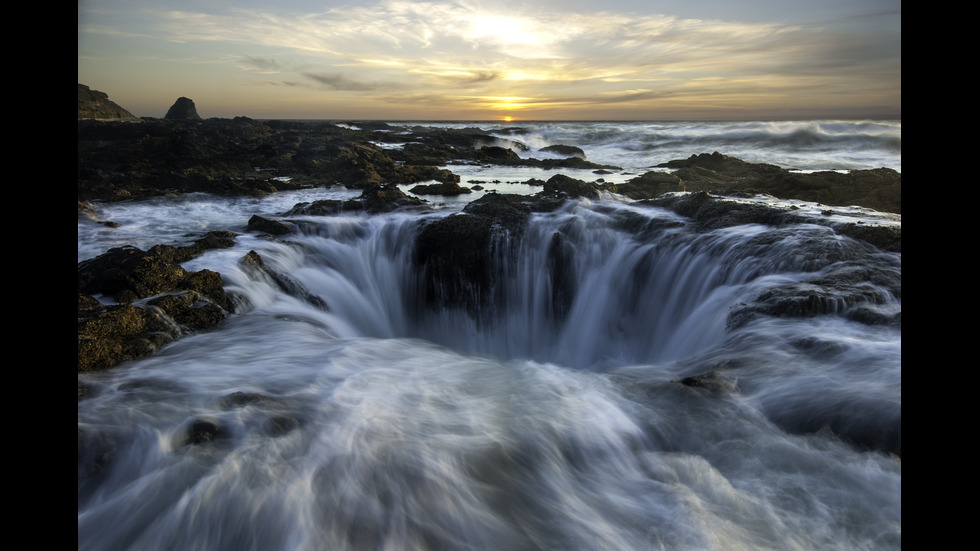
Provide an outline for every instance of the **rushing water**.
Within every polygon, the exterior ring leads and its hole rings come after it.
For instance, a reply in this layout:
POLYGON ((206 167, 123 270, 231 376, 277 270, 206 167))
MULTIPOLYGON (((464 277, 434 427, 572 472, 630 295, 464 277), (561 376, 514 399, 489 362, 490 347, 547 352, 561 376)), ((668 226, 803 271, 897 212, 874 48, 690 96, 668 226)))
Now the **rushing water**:
MULTIPOLYGON (((901 255, 878 251, 812 223, 778 228, 749 225, 701 233, 675 214, 615 198, 570 202, 556 212, 535 214, 525 234, 504 244, 493 312, 479 321, 456 310, 430 311, 418 301, 421 275, 410 260, 420 221, 458 212, 459 204, 442 205, 429 213, 308 217, 305 231, 272 241, 244 231, 252 214, 274 217, 300 201, 354 195, 346 190, 305 190, 261 199, 194 196, 104 205, 101 216, 121 224, 115 229, 79 219, 79 261, 123 243, 143 247, 189 239, 210 228, 240 232, 235 248, 211 251, 183 266, 218 271, 241 309, 215 330, 183 337, 154 356, 78 378, 91 389, 79 403, 78 549, 283 550, 439 549, 558 550, 897 549, 901 547, 901 462, 895 455, 857 445, 846 435, 887 434, 901 452, 901 327, 857 323, 841 313, 806 318, 757 318, 736 327, 727 323, 731 309, 774 287, 811 278, 847 261, 901 271, 901 255), (250 249, 327 303, 326 309, 294 298, 239 263, 250 249), (549 273, 548 247, 557 231, 569 249, 559 294, 549 273), (192 424, 204 420, 223 428, 218 439, 189 443, 192 424), (691 376, 703 376, 703 386, 680 383, 691 376)), ((800 132, 785 131, 791 146, 744 131, 777 156, 792 157, 800 132)), ((673 133, 692 135, 684 157, 704 151, 695 136, 712 134, 697 124, 674 124, 673 133)), ((579 142, 602 145, 605 127, 564 128, 561 142, 590 130, 579 142)), ((874 306, 885 312, 901 312, 900 296, 874 306)), ((548 140, 550 124, 538 126, 533 139, 548 140)), ((640 153, 622 166, 642 166, 640 153)), ((810 161, 800 169, 825 169, 810 161)), ((830 133, 834 125, 811 123, 830 133)))

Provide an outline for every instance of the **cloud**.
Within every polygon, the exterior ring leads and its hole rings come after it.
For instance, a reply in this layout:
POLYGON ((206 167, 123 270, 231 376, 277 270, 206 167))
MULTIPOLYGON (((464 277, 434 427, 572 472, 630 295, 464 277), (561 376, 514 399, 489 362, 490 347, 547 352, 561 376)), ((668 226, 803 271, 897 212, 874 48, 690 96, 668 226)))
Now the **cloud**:
POLYGON ((280 69, 279 65, 274 59, 270 59, 246 55, 241 60, 247 68, 249 68, 261 73, 278 73, 280 69))
POLYGON ((390 84, 361 82, 349 79, 341 74, 327 74, 303 73, 304 76, 315 81, 328 88, 333 90, 352 91, 368 91, 387 88, 391 86, 390 84))
POLYGON ((540 7, 476 0, 384 0, 287 15, 267 9, 234 9, 218 13, 179 11, 156 12, 157 39, 185 43, 200 50, 222 48, 214 63, 233 57, 247 73, 281 74, 284 82, 310 82, 308 87, 364 94, 357 99, 402 103, 434 96, 451 105, 461 98, 504 97, 538 98, 525 105, 584 104, 606 105, 675 102, 737 101, 739 92, 747 102, 797 89, 792 81, 805 82, 810 95, 827 89, 847 101, 864 101, 857 96, 874 95, 876 101, 900 101, 900 35, 892 26, 876 27, 875 32, 853 25, 835 28, 828 19, 817 25, 745 22, 689 18, 653 13, 615 13, 607 11, 562 11, 547 2, 540 7))

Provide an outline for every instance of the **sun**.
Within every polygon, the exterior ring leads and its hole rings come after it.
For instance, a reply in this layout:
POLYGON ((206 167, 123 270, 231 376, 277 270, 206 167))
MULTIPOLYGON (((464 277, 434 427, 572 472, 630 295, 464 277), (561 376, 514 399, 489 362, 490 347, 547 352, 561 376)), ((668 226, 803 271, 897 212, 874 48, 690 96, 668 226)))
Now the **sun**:
POLYGON ((513 121, 513 117, 508 115, 509 116, 503 116, 502 119, 505 122, 509 122, 513 121))

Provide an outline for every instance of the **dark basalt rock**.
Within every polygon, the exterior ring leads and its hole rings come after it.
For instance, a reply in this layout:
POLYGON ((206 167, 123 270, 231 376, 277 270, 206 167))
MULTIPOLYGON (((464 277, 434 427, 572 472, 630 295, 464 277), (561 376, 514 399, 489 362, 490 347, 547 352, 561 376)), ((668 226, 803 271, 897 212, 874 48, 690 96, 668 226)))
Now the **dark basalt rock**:
MULTIPOLYGON (((563 159, 522 158, 516 151, 529 151, 520 141, 502 139, 477 128, 441 129, 426 127, 394 127, 385 123, 352 123, 357 129, 324 122, 282 121, 256 121, 243 117, 201 120, 189 100, 174 105, 174 113, 163 119, 145 119, 139 125, 80 120, 78 124, 78 201, 99 199, 111 201, 187 192, 257 196, 306 187, 342 185, 350 188, 367 189, 384 184, 403 185, 434 181, 445 185, 427 184, 417 192, 445 194, 461 192, 459 176, 439 166, 461 162, 560 169, 622 170, 617 167, 587 162, 579 147, 557 144, 544 149, 570 155, 563 159), (402 148, 382 148, 376 143, 392 143, 402 148)), ((601 184, 603 189, 638 199, 653 199, 667 192, 735 190, 768 194, 779 198, 812 201, 832 206, 856 205, 893 213, 901 213, 901 174, 889 169, 801 174, 767 164, 753 164, 715 152, 669 162, 624 184, 601 184)))
POLYGON ((112 249, 96 258, 78 263, 78 289, 80 293, 105 295, 117 302, 130 302, 175 289, 188 273, 181 266, 168 262, 155 254, 146 252, 134 247, 120 247, 112 249))
POLYGON ((170 263, 179 264, 195 258, 206 251, 214 249, 229 248, 234 245, 236 236, 234 232, 223 230, 214 230, 209 232, 190 245, 183 246, 165 245, 156 245, 150 248, 148 252, 155 254, 170 263))
POLYGON ((666 193, 672 192, 687 191, 683 181, 675 174, 668 172, 650 171, 625 183, 612 186, 612 190, 633 199, 639 200, 656 198, 666 193))
POLYGON ((167 112, 164 118, 170 120, 201 120, 201 118, 198 114, 193 100, 185 97, 179 97, 167 112))
POLYGON ((515 241, 506 238, 522 235, 531 213, 525 196, 493 193, 484 196, 468 204, 461 213, 426 223, 417 237, 412 261, 422 273, 425 286, 421 299, 424 306, 431 308, 462 308, 478 319, 491 319, 495 311, 495 285, 500 274, 496 268, 504 256, 513 252, 506 248, 515 241))
POLYGON ((901 297, 901 267, 882 259, 876 262, 868 260, 840 262, 827 271, 798 283, 789 284, 767 290, 749 302, 733 306, 728 317, 727 324, 729 328, 737 328, 760 316, 803 318, 829 314, 838 315, 870 325, 901 325, 900 312, 891 313, 881 311, 877 305, 889 304, 901 297))
POLYGON ((343 200, 326 199, 310 202, 304 202, 298 203, 283 215, 286 216, 323 216, 340 214, 344 212, 355 212, 364 210, 364 205, 357 199, 343 200))
MULTIPOLYGON (((93 371, 111 368, 124 361, 151 355, 164 345, 177 339, 180 332, 175 324, 155 311, 129 304, 107 306, 95 311, 89 309, 83 314, 80 310, 78 324, 78 372, 93 371)), ((86 301, 95 300, 90 297, 85 297, 86 301)))
MULTIPOLYGON (((643 204, 666 208, 691 219, 695 226, 704 231, 746 224, 763 224, 777 227, 792 224, 808 222, 832 227, 836 232, 865 242, 883 250, 891 252, 901 252, 901 225, 880 225, 864 224, 859 221, 853 222, 840 222, 824 218, 804 217, 795 212, 791 207, 776 207, 764 204, 731 201, 722 196, 713 195, 705 191, 693 193, 667 195, 639 202, 643 204)), ((736 196, 738 191, 728 192, 736 196)))
POLYGON ((433 195, 454 196, 464 194, 472 193, 472 189, 461 186, 457 183, 453 182, 451 183, 429 184, 418 185, 413 187, 408 191, 418 195, 433 195))
POLYGON ((209 270, 190 272, 178 265, 211 247, 226 247, 234 234, 227 232, 212 232, 188 246, 156 246, 147 252, 134 247, 114 248, 95 258, 78 263, 78 372, 108 369, 125 361, 154 354, 163 346, 187 334, 212 328, 226 317, 231 304, 225 292, 220 274, 209 270), (105 305, 93 295, 107 296, 119 304, 105 305))
POLYGON ((229 438, 231 435, 230 431, 226 428, 216 419, 205 417, 201 417, 193 420, 186 429, 186 435, 182 443, 184 445, 201 445, 229 438))
POLYGON ((580 147, 560 144, 556 144, 543 147, 539 151, 558 153, 556 154, 573 157, 577 157, 585 160, 586 158, 585 152, 580 147))
POLYGON ((247 229, 252 232, 264 233, 276 236, 292 233, 295 230, 293 226, 282 221, 269 219, 258 215, 253 215, 249 220, 247 224, 247 229))
POLYGON ((288 275, 269 268, 259 254, 254 251, 250 251, 240 262, 240 265, 253 273, 261 274, 265 276, 284 293, 304 301, 319 309, 326 311, 328 307, 325 301, 305 288, 298 282, 288 275))
POLYGON ((396 210, 407 208, 414 208, 427 207, 427 203, 421 199, 407 195, 396 186, 392 184, 371 185, 364 189, 359 199, 367 212, 372 213, 390 212, 396 210))
POLYGON ((598 199, 601 197, 600 190, 602 189, 598 184, 585 182, 562 174, 556 174, 550 178, 544 185, 544 193, 561 194, 570 197, 583 197, 591 199, 598 199))
POLYGON ((634 179, 618 189, 632 198, 641 199, 656 197, 652 193, 683 190, 692 192, 705 191, 716 193, 724 189, 767 194, 782 199, 796 199, 840 206, 861 206, 888 213, 901 214, 901 174, 891 169, 856 170, 845 173, 826 171, 811 173, 797 173, 769 164, 747 162, 715 152, 710 154, 693 155, 686 160, 674 160, 657 166, 676 170, 666 177, 662 172, 651 172, 634 179), (669 189, 672 178, 677 178, 675 189, 669 189), (658 187, 650 190, 650 183, 658 180, 658 187))

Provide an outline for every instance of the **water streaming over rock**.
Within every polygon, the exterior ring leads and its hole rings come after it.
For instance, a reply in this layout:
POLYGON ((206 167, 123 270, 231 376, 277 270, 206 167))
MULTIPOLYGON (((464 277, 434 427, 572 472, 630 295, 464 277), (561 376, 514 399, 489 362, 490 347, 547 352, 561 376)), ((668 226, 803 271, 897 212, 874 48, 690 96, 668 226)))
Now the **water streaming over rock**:
POLYGON ((216 331, 183 338, 154 357, 86 378, 95 395, 80 403, 79 548, 294 549, 547 549, 874 548, 896 543, 900 536, 900 462, 884 453, 853 446, 900 433, 900 329, 849 322, 844 312, 813 318, 760 318, 731 330, 730 310, 764 292, 851 260, 894 265, 898 260, 816 224, 777 229, 755 225, 698 233, 668 211, 584 200, 533 218, 524 235, 503 242, 489 317, 459 309, 431 309, 419 299, 422 274, 410 257, 420 223, 415 215, 310 218, 304 232, 280 241, 247 242, 273 270, 287 274, 323 304, 289 295, 241 263, 242 249, 216 251, 194 261, 221 271, 228 289, 246 308, 216 331))
POLYGON ((425 299, 429 276, 412 254, 424 225, 458 212, 452 204, 428 212, 295 217, 303 230, 274 239, 243 231, 251 214, 275 215, 308 198, 350 192, 313 190, 260 199, 184 197, 105 205, 105 217, 124 222, 116 231, 79 221, 79 258, 93 256, 118 240, 139 245, 185 238, 189 224, 239 230, 235 247, 210 251, 184 267, 219 271, 239 310, 214 330, 183 337, 153 356, 78 378, 88 391, 78 404, 78 549, 286 550, 443 549, 517 550, 896 549, 901 548, 901 256, 835 233, 828 225, 804 223, 774 227, 752 224, 705 231, 672 212, 615 198, 570 201, 553 212, 535 213, 520 234, 495 234, 491 285, 483 303, 435 308, 425 299), (292 294, 241 260, 251 251, 305 292, 292 294), (804 310, 770 308, 774 296, 813 289, 804 310), (868 322, 870 309, 886 322, 868 322))

